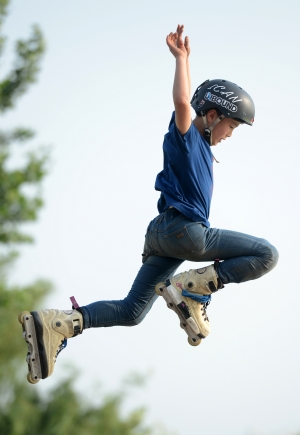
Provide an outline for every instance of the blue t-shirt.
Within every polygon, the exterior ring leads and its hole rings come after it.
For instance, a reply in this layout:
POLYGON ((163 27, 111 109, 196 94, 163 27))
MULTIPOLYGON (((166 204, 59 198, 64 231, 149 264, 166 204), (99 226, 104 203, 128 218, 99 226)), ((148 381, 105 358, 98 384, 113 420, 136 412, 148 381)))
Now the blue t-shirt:
POLYGON ((164 138, 163 148, 164 156, 164 169, 157 176, 155 184, 155 189, 162 192, 158 204, 158 211, 161 213, 171 206, 175 208, 187 217, 193 221, 201 223, 207 227, 211 226, 208 221, 213 188, 213 156, 209 144, 201 135, 193 123, 188 131, 182 136, 178 130, 175 123, 175 112, 173 112, 168 131, 164 138))

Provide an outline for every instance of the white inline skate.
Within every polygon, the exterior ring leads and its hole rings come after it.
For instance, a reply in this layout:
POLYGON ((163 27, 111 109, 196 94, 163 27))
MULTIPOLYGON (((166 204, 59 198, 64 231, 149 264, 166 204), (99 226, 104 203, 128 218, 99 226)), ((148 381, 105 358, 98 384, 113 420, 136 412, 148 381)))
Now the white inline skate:
POLYGON ((23 337, 27 344, 28 350, 26 361, 28 365, 27 381, 33 384, 37 383, 40 379, 44 379, 50 376, 53 372, 56 359, 61 350, 65 348, 67 343, 67 339, 82 333, 83 325, 82 314, 76 310, 63 311, 51 309, 28 312, 27 310, 19 314, 18 319, 22 326, 23 333, 23 337))
POLYGON ((180 325, 185 331, 188 336, 188 341, 190 345, 195 346, 199 345, 203 339, 207 337, 210 331, 210 325, 206 310, 211 298, 211 294, 224 287, 223 286, 217 274, 215 264, 210 266, 198 269, 194 269, 184 272, 156 285, 155 290, 157 294, 163 296, 167 304, 168 308, 172 309, 178 316, 180 320, 180 325))

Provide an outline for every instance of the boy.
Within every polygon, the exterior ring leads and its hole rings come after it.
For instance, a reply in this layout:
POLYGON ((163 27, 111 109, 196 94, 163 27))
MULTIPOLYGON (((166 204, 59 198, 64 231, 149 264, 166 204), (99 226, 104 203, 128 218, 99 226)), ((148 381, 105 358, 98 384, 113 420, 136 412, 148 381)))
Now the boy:
POLYGON ((164 156, 164 167, 157 177, 155 187, 161 194, 158 203, 159 215, 148 225, 143 256, 143 264, 126 299, 119 301, 100 301, 80 308, 73 299, 73 310, 68 311, 52 310, 42 310, 21 313, 18 318, 22 324, 29 350, 27 361, 29 365, 28 381, 34 383, 51 375, 58 353, 65 347, 66 339, 82 333, 84 329, 92 327, 105 327, 118 325, 131 326, 139 324, 150 310, 159 293, 180 318, 181 325, 187 333, 190 344, 197 345, 209 334, 210 326, 206 311, 211 295, 230 283, 238 283, 258 278, 274 268, 278 260, 277 250, 266 240, 235 232, 211 228, 208 221, 213 185, 212 167, 214 158, 210 148, 232 135, 233 130, 244 123, 252 126, 254 119, 254 104, 250 96, 242 89, 233 83, 223 80, 206 81, 197 88, 191 103, 197 115, 192 122, 190 112, 189 39, 182 40, 183 26, 178 26, 176 32, 168 34, 166 42, 176 61, 173 95, 175 109, 163 144, 164 156), (212 265, 173 276, 174 272, 184 260, 201 262, 214 261, 212 265))

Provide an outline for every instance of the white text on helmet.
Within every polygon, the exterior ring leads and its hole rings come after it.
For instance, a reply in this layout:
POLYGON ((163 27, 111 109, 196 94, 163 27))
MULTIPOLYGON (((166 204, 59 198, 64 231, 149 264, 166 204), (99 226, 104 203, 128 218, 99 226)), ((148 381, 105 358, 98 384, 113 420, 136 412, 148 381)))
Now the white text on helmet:
POLYGON ((210 92, 207 92, 204 97, 204 99, 205 99, 223 107, 231 111, 232 112, 237 112, 238 109, 236 105, 231 102, 224 99, 219 96, 215 95, 210 92))
POLYGON ((238 97, 239 96, 233 96, 234 92, 230 91, 221 91, 221 89, 223 90, 227 89, 225 88, 227 87, 220 85, 215 84, 206 89, 210 90, 210 89, 215 91, 217 93, 218 91, 221 95, 225 95, 228 100, 232 100, 235 103, 243 100, 238 97))

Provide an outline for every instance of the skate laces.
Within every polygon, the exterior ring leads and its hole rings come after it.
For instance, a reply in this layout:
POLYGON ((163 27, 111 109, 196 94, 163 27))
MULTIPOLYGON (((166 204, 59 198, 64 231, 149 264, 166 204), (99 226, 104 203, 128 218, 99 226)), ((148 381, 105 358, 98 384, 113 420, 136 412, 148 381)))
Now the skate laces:
POLYGON ((55 362, 57 358, 61 351, 67 347, 67 339, 65 338, 66 339, 62 340, 60 345, 57 350, 55 357, 55 362))
POLYGON ((191 293, 183 289, 182 292, 182 296, 184 296, 194 300, 202 305, 202 307, 201 309, 203 313, 204 319, 205 320, 209 321, 206 310, 211 301, 211 295, 199 295, 191 293))
POLYGON ((206 313, 207 308, 211 301, 209 301, 203 304, 202 312, 203 310, 204 320, 210 321, 209 320, 209 319, 207 315, 207 311, 206 313))
POLYGON ((202 304, 204 304, 211 301, 211 295, 202 295, 188 292, 187 290, 182 287, 184 286, 180 283, 176 283, 176 286, 181 288, 182 296, 188 297, 202 304))
POLYGON ((196 301, 202 304, 205 304, 206 306, 207 307, 211 301, 211 295, 202 295, 191 293, 184 289, 182 289, 182 296, 187 297, 196 301))

